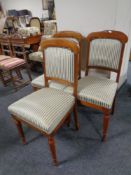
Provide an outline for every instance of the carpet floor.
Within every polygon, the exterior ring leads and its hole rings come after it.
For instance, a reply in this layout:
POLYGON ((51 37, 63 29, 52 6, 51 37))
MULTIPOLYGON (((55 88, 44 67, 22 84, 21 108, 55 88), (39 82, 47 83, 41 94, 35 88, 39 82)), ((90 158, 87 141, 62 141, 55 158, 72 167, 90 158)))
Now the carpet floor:
POLYGON ((78 112, 80 127, 79 131, 74 131, 73 119, 71 122, 71 126, 68 128, 66 125, 61 128, 55 137, 56 141, 56 146, 58 159, 61 164, 57 167, 53 167, 48 145, 47 138, 43 136, 37 132, 31 129, 24 126, 24 130, 26 137, 27 141, 27 145, 22 145, 18 135, 17 130, 8 112, 7 107, 14 102, 24 96, 32 92, 31 86, 29 85, 14 93, 11 87, 3 88, 0 84, 0 175, 60 175, 131 175, 131 84, 127 82, 121 89, 118 94, 116 102, 116 106, 115 113, 110 119, 110 124, 108 132, 108 137, 105 143, 101 143, 102 115, 101 113, 95 110, 81 106, 78 106, 78 112))

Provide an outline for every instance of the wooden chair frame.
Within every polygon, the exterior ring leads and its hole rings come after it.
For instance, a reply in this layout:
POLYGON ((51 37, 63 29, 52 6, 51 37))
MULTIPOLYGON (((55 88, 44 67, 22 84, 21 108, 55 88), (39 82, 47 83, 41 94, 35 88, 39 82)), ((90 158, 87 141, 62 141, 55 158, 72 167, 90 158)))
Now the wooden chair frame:
POLYGON ((23 38, 21 34, 16 33, 16 34, 11 35, 10 41, 11 43, 13 55, 15 57, 17 57, 17 53, 18 54, 22 55, 24 60, 27 61, 27 52, 25 48, 25 43, 23 38), (21 51, 18 51, 14 48, 17 47, 21 47, 21 51))
MULTIPOLYGON (((69 41, 62 39, 57 39, 53 38, 41 42, 41 47, 43 51, 43 57, 44 61, 46 58, 45 57, 44 50, 49 47, 57 47, 66 48, 70 50, 74 53, 74 81, 75 82, 71 83, 65 80, 59 79, 52 77, 47 77, 46 74, 46 68, 45 61, 44 62, 43 66, 45 71, 45 83, 47 88, 48 86, 48 80, 54 80, 60 82, 58 83, 70 84, 73 88, 74 86, 74 90, 73 94, 75 97, 76 99, 77 91, 78 73, 78 59, 79 49, 75 43, 76 42, 70 41, 69 41)), ((51 134, 48 134, 41 130, 35 127, 29 123, 21 119, 17 116, 12 115, 13 118, 15 122, 19 132, 20 136, 22 139, 23 144, 27 143, 26 142, 21 123, 23 123, 40 132, 45 136, 48 138, 48 142, 52 157, 54 165, 58 165, 58 163, 56 153, 55 142, 54 137, 59 128, 66 122, 70 119, 70 114, 73 110, 74 114, 75 126, 76 129, 79 129, 79 126, 77 116, 76 106, 76 102, 75 101, 75 105, 70 109, 64 117, 62 121, 59 124, 53 131, 51 134)))
MULTIPOLYGON (((24 50, 23 44, 23 40, 22 38, 20 39, 19 37, 18 41, 19 41, 18 45, 22 47, 23 51, 22 55, 25 60, 25 64, 20 65, 12 68, 8 70, 5 71, 10 73, 9 74, 10 78, 9 78, 6 80, 4 80, 4 77, 2 73, 3 70, 0 70, 0 74, 2 82, 3 82, 3 83, 5 87, 10 80, 11 80, 15 90, 17 91, 18 87, 22 86, 28 83, 29 81, 24 81, 26 82, 21 83, 21 85, 17 86, 15 82, 15 77, 13 75, 13 71, 15 71, 18 77, 17 80, 18 78, 18 82, 22 82, 19 79, 23 79, 22 75, 20 71, 20 68, 21 70, 24 66, 26 69, 29 77, 30 82, 32 80, 28 64, 26 60, 26 56, 24 50)), ((2 49, 3 55, 6 52, 10 54, 11 57, 16 57, 16 53, 17 53, 14 48, 14 45, 17 44, 17 38, 19 34, 15 34, 11 36, 9 36, 5 34, 6 35, 1 36, 0 39, 2 49), (4 49, 4 46, 8 46, 10 48, 8 49, 4 49), (14 37, 14 38, 11 37, 15 36, 14 37)))
MULTIPOLYGON (((116 82, 118 83, 119 81, 121 68, 123 59, 123 55, 125 46, 125 44, 128 40, 127 36, 123 33, 118 31, 108 30, 104 31, 98 32, 94 32, 88 35, 86 39, 88 44, 87 47, 87 58, 86 69, 85 76, 87 76, 89 71, 89 69, 99 69, 103 70, 117 73, 117 75, 116 82), (107 67, 95 66, 89 66, 89 62, 90 48, 90 42, 96 39, 115 39, 121 42, 122 46, 121 52, 120 56, 119 65, 118 69, 112 69, 107 67)), ((83 105, 89 107, 94 108, 104 113, 103 122, 103 132, 102 141, 105 141, 106 139, 107 131, 109 123, 110 114, 113 113, 114 113, 115 97, 113 102, 112 109, 110 110, 104 107, 99 106, 91 103, 80 100, 78 101, 83 105)))
POLYGON ((82 55, 82 42, 84 38, 81 34, 81 33, 74 31, 60 31, 56 33, 52 36, 55 37, 62 38, 60 37, 65 38, 72 38, 76 39, 79 43, 80 50, 79 59, 79 78, 81 78, 81 69, 82 55))

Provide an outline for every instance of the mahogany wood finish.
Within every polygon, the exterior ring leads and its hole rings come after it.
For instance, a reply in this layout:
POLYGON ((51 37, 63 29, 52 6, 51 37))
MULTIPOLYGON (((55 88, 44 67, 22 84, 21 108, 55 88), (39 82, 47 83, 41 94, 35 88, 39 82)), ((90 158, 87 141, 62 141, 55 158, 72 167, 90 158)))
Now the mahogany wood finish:
MULTIPOLYGON (((117 73, 117 74, 116 82, 119 82, 120 73, 123 59, 123 55, 126 42, 128 41, 128 37, 123 33, 119 31, 107 30, 99 32, 94 32, 88 35, 86 39, 87 39, 87 44, 88 42, 87 49, 87 55, 86 72, 85 74, 87 77, 89 69, 101 69, 107 71, 112 71, 117 73), (97 39, 114 39, 120 41, 120 42, 122 45, 120 56, 119 62, 119 66, 118 69, 112 69, 107 67, 97 66, 89 66, 90 45, 91 41, 97 39)), ((80 102, 81 104, 89 107, 94 108, 101 111, 104 114, 103 119, 103 130, 102 141, 105 141, 106 139, 107 131, 109 123, 110 116, 111 112, 114 113, 115 97, 112 105, 112 109, 109 110, 109 109, 103 107, 87 102, 80 100, 80 102)))
POLYGON ((81 33, 74 31, 60 31, 56 33, 52 36, 54 37, 61 38, 73 38, 77 40, 79 44, 80 49, 79 60, 79 78, 81 78, 81 69, 82 55, 82 41, 84 37, 81 35, 81 33))
MULTIPOLYGON (((56 156, 56 152, 55 143, 54 137, 59 128, 65 123, 69 120, 70 120, 70 114, 73 110, 74 111, 75 127, 77 130, 79 127, 78 121, 77 117, 76 104, 76 102, 73 107, 68 111, 61 121, 53 131, 51 134, 48 134, 41 130, 42 129, 37 128, 29 123, 29 122, 23 120, 18 117, 20 116, 16 116, 12 115, 12 116, 14 119, 21 137, 23 141, 23 143, 25 143, 25 139, 21 125, 21 123, 23 123, 36 130, 40 132, 45 136, 48 138, 48 142, 52 157, 54 165, 58 166, 58 161, 56 156)), ((74 95, 76 99, 77 91, 78 73, 78 69, 79 53, 79 49, 75 42, 66 40, 64 39, 50 38, 52 39, 48 39, 41 42, 41 47, 43 51, 43 58, 44 60, 46 59, 45 57, 44 50, 49 47, 53 47, 64 48, 70 49, 74 54, 74 83, 71 84, 72 87, 73 85, 74 91, 74 95)), ((48 86, 48 80, 51 79, 53 80, 55 78, 51 77, 47 77, 46 74, 46 68, 45 61, 43 61, 45 63, 43 64, 45 75, 45 84, 47 88, 48 86)), ((65 83, 69 83, 71 82, 65 81, 65 83)), ((64 80, 62 80, 62 83, 64 83, 64 80)), ((57 81, 56 77, 55 80, 56 81, 57 81)), ((58 81, 59 83, 59 78, 58 81)))
MULTIPOLYGON (((14 41, 16 41, 18 45, 19 44, 23 44, 24 41, 25 46, 27 43, 27 45, 31 45, 33 52, 37 51, 39 46, 39 44, 41 40, 41 34, 36 35, 30 36, 25 38, 24 36, 23 41, 21 39, 22 38, 14 38, 14 41), (17 41, 16 40, 17 39, 17 41)), ((13 41, 13 37, 12 40, 13 41)))

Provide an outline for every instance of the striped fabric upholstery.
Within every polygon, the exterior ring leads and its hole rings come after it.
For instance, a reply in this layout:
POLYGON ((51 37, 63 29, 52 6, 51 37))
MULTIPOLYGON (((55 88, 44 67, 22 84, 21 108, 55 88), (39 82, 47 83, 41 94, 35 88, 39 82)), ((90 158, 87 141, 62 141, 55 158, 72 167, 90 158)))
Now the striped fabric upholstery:
POLYGON ((117 88, 117 83, 112 80, 104 78, 101 78, 88 76, 79 80, 78 85, 78 99, 83 101, 91 103, 99 106, 104 107, 108 109, 111 109, 114 98, 117 88))
POLYGON ((26 63, 25 60, 18 58, 10 58, 12 59, 7 59, 0 62, 0 68, 4 70, 8 70, 16 67, 22 65, 26 63))
POLYGON ((116 70, 117 69, 118 69, 119 62, 121 50, 122 45, 121 44, 119 41, 112 39, 95 39, 94 41, 93 39, 90 45, 90 49, 89 62, 89 66, 101 66, 111 68, 116 70))
POLYGON ((45 57, 46 73, 47 77, 51 77, 58 78, 69 81, 70 82, 74 82, 74 53, 69 50, 64 48, 59 48, 52 47, 45 49, 45 57))
POLYGON ((37 52, 30 53, 29 56, 29 60, 39 62, 43 62, 43 53, 41 51, 37 51, 37 52))
MULTIPOLYGON (((32 86, 40 89, 45 87, 45 80, 44 75, 45 74, 41 75, 33 80, 32 80, 31 84, 32 86)), ((66 86, 62 84, 57 83, 53 81, 50 81, 49 83, 49 87, 56 89, 63 90, 66 86)))
MULTIPOLYGON (((31 83, 33 87, 40 88, 44 88, 45 87, 45 83, 44 74, 38 77, 33 80, 32 81, 31 83)), ((49 87, 61 90, 62 90, 67 86, 54 82, 55 81, 50 82, 52 81, 49 82, 49 87)))
MULTIPOLYGON (((78 95, 77 95, 79 100, 85 101, 90 103, 95 104, 99 106, 105 107, 109 109, 111 108, 112 104, 117 88, 117 83, 111 80, 105 78, 101 78, 90 76, 82 78, 78 82, 78 95)), ((57 83, 52 82, 52 84, 50 81, 49 85, 50 87, 61 90, 72 95, 73 93, 73 88, 69 86, 68 87, 57 83)), ((34 78, 34 83, 32 80, 32 86, 35 87, 39 88, 43 88, 45 84, 44 83, 44 79, 43 75, 42 75, 35 79, 34 78)))
POLYGON ((10 56, 2 55, 0 55, 0 61, 1 61, 11 58, 10 56))
POLYGON ((29 95, 23 98, 9 106, 8 109, 12 115, 18 116, 21 119, 29 123, 35 127, 40 129, 47 133, 48 134, 52 133, 52 132, 57 126, 66 114, 73 106, 75 102, 75 98, 72 96, 62 91, 50 88, 44 88, 29 95))

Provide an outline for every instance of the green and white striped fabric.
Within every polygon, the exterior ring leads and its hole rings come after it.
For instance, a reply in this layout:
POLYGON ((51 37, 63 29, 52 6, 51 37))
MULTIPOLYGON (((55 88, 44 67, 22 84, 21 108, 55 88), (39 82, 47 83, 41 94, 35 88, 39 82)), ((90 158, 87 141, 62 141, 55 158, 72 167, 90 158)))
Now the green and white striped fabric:
MULTIPOLYGON (((95 77, 91 76, 88 76, 83 78, 79 80, 78 81, 78 93, 77 98, 80 100, 94 104, 100 106, 104 107, 108 109, 111 109, 113 101, 117 88, 117 83, 112 80, 104 78, 95 77)), ((69 86, 65 86, 57 83, 51 82, 49 84, 50 87, 61 90, 72 95, 73 93, 73 88, 69 86)), ((35 79, 33 84, 31 84, 35 87, 44 88, 44 79, 43 75, 35 79), (35 85, 36 82, 36 87, 35 85)))
POLYGON ((35 127, 40 129, 47 133, 48 134, 52 133, 53 131, 61 121, 66 114, 73 106, 75 102, 75 98, 73 96, 62 91, 51 88, 44 88, 31 94, 19 100, 8 107, 9 112, 13 115, 17 116, 21 119, 29 123, 35 127))
MULTIPOLYGON (((33 87, 40 88, 40 89, 45 87, 45 80, 44 75, 45 74, 41 75, 33 80, 32 80, 31 84, 33 87)), ((61 90, 63 90, 66 86, 62 84, 57 83, 53 81, 50 81, 49 83, 49 87, 61 90)))
POLYGON ((91 76, 88 76, 83 78, 78 81, 78 99, 83 101, 91 103, 99 106, 104 107, 108 109, 111 109, 115 94, 116 94, 117 87, 117 83, 112 80, 104 78, 100 78, 91 76))
POLYGON ((122 45, 118 40, 110 39, 94 39, 96 40, 92 40, 90 46, 89 64, 89 66, 101 66, 111 68, 116 70, 117 69, 118 69, 120 57, 121 49, 122 45))
POLYGON ((52 77, 62 79, 70 82, 74 82, 74 53, 68 49, 63 48, 59 48, 51 47, 46 49, 45 50, 45 57, 46 73, 47 77, 52 77))

